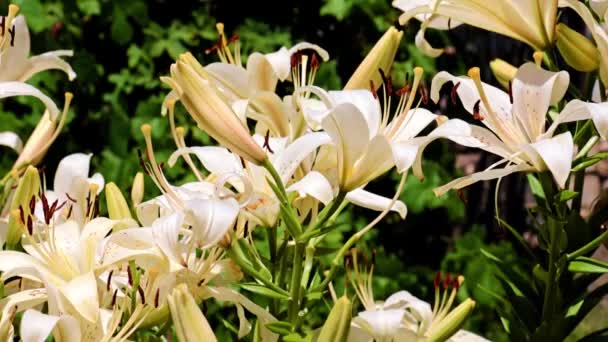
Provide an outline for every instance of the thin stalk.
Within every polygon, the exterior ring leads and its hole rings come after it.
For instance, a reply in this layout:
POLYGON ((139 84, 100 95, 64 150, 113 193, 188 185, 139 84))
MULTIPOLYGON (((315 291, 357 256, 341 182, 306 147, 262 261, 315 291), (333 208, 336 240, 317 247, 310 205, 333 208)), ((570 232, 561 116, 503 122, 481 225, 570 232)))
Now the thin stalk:
POLYGON ((288 309, 288 317, 289 321, 295 323, 297 319, 297 317, 300 307, 300 301, 301 287, 300 285, 302 277, 303 270, 303 256, 305 248, 305 245, 301 243, 296 243, 294 251, 293 265, 292 270, 290 288, 290 303, 288 309))
POLYGON ((347 193, 343 191, 340 191, 337 196, 332 202, 330 206, 325 207, 319 214, 317 220, 313 226, 312 222, 307 230, 314 230, 322 227, 327 221, 341 206, 345 198, 347 193))
POLYGON ((367 232, 373 228, 376 224, 386 216, 399 197, 404 186, 407 173, 403 173, 397 190, 389 205, 370 223, 358 232, 352 235, 341 248, 333 259, 327 275, 323 281, 317 286, 310 291, 322 291, 330 282, 333 278, 339 266, 342 265, 342 260, 347 251, 367 232))
POLYGON ((552 315, 554 299, 555 285, 557 281, 556 276, 557 271, 556 262, 558 257, 558 247, 559 241, 557 237, 559 227, 556 221, 551 218, 548 223, 550 241, 549 256, 548 275, 546 279, 545 290, 542 312, 542 316, 541 323, 546 320, 552 315))
POLYGON ((571 261, 580 256, 582 256, 591 252, 608 237, 608 230, 607 230, 593 240, 588 243, 575 251, 567 255, 567 261, 571 261))

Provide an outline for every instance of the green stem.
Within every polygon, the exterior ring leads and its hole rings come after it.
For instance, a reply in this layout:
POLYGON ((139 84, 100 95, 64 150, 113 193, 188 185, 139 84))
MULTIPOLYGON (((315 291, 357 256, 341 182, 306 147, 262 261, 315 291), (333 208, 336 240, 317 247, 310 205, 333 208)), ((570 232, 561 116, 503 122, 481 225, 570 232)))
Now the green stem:
POLYGON ((559 241, 557 237, 559 227, 555 219, 549 218, 548 223, 550 243, 549 252, 549 256, 548 275, 546 279, 545 290, 542 313, 542 318, 541 322, 545 322, 552 314, 553 310, 555 285, 557 282, 556 276, 557 270, 556 263, 558 256, 559 241))
POLYGON ((247 261, 245 256, 238 243, 233 243, 227 251, 227 255, 238 265, 239 265, 244 272, 262 283, 266 286, 271 289, 287 296, 289 294, 284 290, 265 277, 254 268, 251 263, 247 261))
POLYGON ((262 165, 270 174, 275 184, 273 188, 278 198, 281 203, 282 208, 284 208, 284 212, 286 223, 288 226, 288 229, 295 239, 302 231, 302 228, 298 220, 295 212, 288 197, 282 180, 278 173, 272 164, 269 159, 265 159, 262 165))
POLYGON ((295 324, 297 320, 297 316, 300 309, 300 301, 301 287, 300 285, 302 277, 303 260, 303 256, 305 248, 305 244, 300 243, 295 244, 294 254, 292 272, 291 276, 290 291, 290 302, 288 310, 288 317, 289 321, 295 324))
POLYGON ((578 193, 578 197, 577 195, 572 201, 572 210, 577 213, 580 212, 581 204, 582 206, 583 189, 585 177, 585 173, 582 169, 581 171, 575 173, 574 182, 574 191, 578 193))
POLYGON ((343 191, 340 191, 337 196, 332 202, 330 206, 326 206, 320 213, 316 221, 312 227, 312 221, 311 224, 307 230, 313 230, 321 228, 327 221, 341 206, 345 198, 347 193, 343 191))
POLYGON ((567 255, 567 260, 570 261, 580 256, 582 256, 591 252, 608 237, 608 230, 607 230, 593 240, 588 243, 575 251, 567 255))

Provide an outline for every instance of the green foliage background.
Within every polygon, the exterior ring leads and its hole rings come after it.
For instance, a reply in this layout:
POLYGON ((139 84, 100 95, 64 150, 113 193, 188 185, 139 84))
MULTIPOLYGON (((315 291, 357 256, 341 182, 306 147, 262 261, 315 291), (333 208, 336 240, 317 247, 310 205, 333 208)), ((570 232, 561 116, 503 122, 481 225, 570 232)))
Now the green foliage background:
MULTIPOLYGON (((236 1, 198 2, 92 0, 16 0, 27 20, 32 36, 32 54, 57 49, 73 49, 75 55, 69 61, 79 76, 71 83, 58 71, 41 73, 31 81, 61 104, 64 91, 72 91, 75 95, 67 127, 50 150, 43 164, 52 171, 64 155, 77 152, 93 152, 92 169, 103 174, 107 181, 114 181, 124 191, 129 191, 132 178, 139 169, 136 150, 144 145, 139 129, 142 123, 151 123, 158 160, 166 160, 175 147, 168 133, 168 120, 160 115, 160 106, 167 91, 161 84, 159 76, 166 74, 171 63, 182 52, 191 51, 205 63, 216 61, 215 56, 202 53, 217 40, 215 22, 223 21, 229 34, 238 32, 244 55, 253 51, 270 52, 303 40, 314 42, 326 48, 331 56, 331 61, 322 65, 316 84, 332 89, 339 89, 372 45, 389 26, 396 23, 399 13, 385 0, 273 1, 249 3, 236 1)), ((437 199, 430 190, 460 174, 454 167, 454 147, 440 141, 431 146, 425 168, 426 180, 422 182, 410 176, 402 199, 408 204, 409 212, 406 222, 392 216, 366 237, 359 247, 369 252, 376 248, 376 299, 382 299, 398 290, 405 289, 431 302, 433 293, 433 277, 437 271, 465 274, 466 281, 460 297, 472 296, 479 304, 467 327, 497 341, 506 340, 494 309, 498 303, 482 289, 498 287, 494 269, 481 258, 479 250, 483 248, 509 262, 518 263, 518 253, 496 228, 492 217, 480 215, 478 208, 470 208, 454 193, 437 199)), ((417 65, 425 68, 427 80, 439 69, 461 74, 469 67, 496 56, 496 52, 472 48, 468 30, 458 36, 430 35, 434 42, 455 47, 459 54, 448 54, 436 60, 424 58, 412 43, 417 28, 415 22, 406 32, 392 72, 396 85, 403 84, 407 72, 417 65)), ((0 102, 0 129, 16 131, 25 140, 43 111, 42 105, 30 99, 13 98, 0 102)), ((373 213, 355 208, 341 218, 350 224, 333 233, 331 240, 338 246, 344 238, 373 218, 373 213)), ((232 326, 213 313, 223 311, 223 307, 211 305, 205 309, 222 338, 231 341, 232 326)), ((187 141, 193 145, 210 143, 209 138, 195 127, 186 115, 178 115, 178 120, 188 127, 187 141)), ((396 176, 389 174, 370 186, 373 191, 388 194, 395 188, 396 176)), ((179 164, 167 169, 168 178, 178 183, 191 179, 188 171, 179 164)), ((8 170, 16 156, 5 151, 0 158, 0 171, 8 170)), ((151 182, 146 187, 148 197, 157 194, 151 182)), ((476 37, 488 37, 476 30, 476 37)), ((338 291, 344 291, 343 284, 337 284, 338 291)), ((233 309, 221 315, 234 315, 233 309)), ((520 48, 514 57, 523 55, 520 48)), ((483 205, 493 209, 492 202, 483 205)), ((53 179, 50 170, 46 179, 53 179)), ((0 9, 8 5, 4 0, 0 9)))

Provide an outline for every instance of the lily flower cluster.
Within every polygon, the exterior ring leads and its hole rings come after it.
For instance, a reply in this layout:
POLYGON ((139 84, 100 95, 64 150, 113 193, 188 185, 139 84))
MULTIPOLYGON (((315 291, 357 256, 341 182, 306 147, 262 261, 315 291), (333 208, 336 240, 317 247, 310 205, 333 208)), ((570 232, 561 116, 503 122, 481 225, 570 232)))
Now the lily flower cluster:
MULTIPOLYGON (((484 341, 481 337, 460 329, 476 304, 469 297, 454 305, 464 278, 438 275, 435 284, 435 305, 431 305, 402 290, 381 303, 374 300, 372 266, 359 264, 354 250, 350 278, 363 309, 352 321, 350 299, 336 299, 332 283, 351 247, 392 211, 404 219, 408 209, 399 199, 409 170, 423 179, 422 157, 425 148, 439 137, 498 155, 502 159, 487 169, 455 180, 434 190, 437 195, 484 180, 499 178, 515 172, 550 173, 558 189, 568 188, 573 161, 584 157, 594 143, 608 136, 608 105, 605 101, 606 28, 581 3, 564 0, 558 6, 573 8, 591 28, 599 55, 598 102, 565 101, 570 79, 568 72, 541 67, 542 52, 536 55, 536 62, 506 67, 506 91, 482 82, 479 68, 471 68, 465 77, 442 72, 433 77, 429 93, 424 86, 424 71, 420 66, 410 70, 402 87, 394 87, 390 69, 403 33, 391 26, 367 55, 343 89, 324 89, 315 84, 315 74, 330 57, 325 48, 305 42, 270 53, 253 52, 243 64, 238 37, 227 38, 222 24, 218 24, 219 41, 206 52, 216 53, 221 61, 203 65, 191 52, 180 55, 162 81, 171 88, 163 102, 162 113, 166 117, 177 149, 166 162, 156 160, 150 124, 141 126, 146 145, 139 157, 143 172, 134 177, 130 204, 117 186, 97 174, 89 177, 90 155, 79 153, 64 157, 57 169, 51 191, 35 167, 62 128, 72 95, 68 94, 61 114, 52 100, 25 82, 34 73, 51 68, 62 69, 73 79, 73 70, 59 57, 71 54, 61 50, 30 58, 28 29, 12 4, 0 42, 0 97, 30 95, 38 97, 48 108, 25 147, 14 133, 2 132, 0 142, 20 153, 12 171, 3 180, 0 269, 3 285, 0 300, 0 340, 12 339, 19 316, 19 336, 25 341, 43 341, 51 334, 58 341, 121 341, 145 337, 143 332, 172 336, 165 328, 172 321, 176 337, 184 341, 216 341, 214 329, 198 306, 210 298, 235 305, 239 323, 235 330, 240 338, 250 334, 255 341, 295 340, 308 337, 323 341, 484 341), (377 218, 346 240, 328 265, 320 256, 328 235, 338 224, 338 216, 348 203, 379 212, 377 218), (444 84, 452 83, 451 97, 471 114, 472 120, 449 119, 423 108, 430 100, 438 102, 444 84), (212 138, 219 146, 188 146, 185 127, 177 126, 178 102, 182 104, 194 124, 212 138), (402 177, 392 198, 366 191, 367 185, 390 171, 402 177), (165 162, 170 168, 182 159, 197 181, 174 186, 164 175, 165 162), (307 314, 331 292, 336 303, 324 325, 311 321, 307 314), (567 123, 585 120, 594 137, 582 142, 569 132, 567 123), (161 195, 144 201, 144 179, 147 175, 161 195), (108 217, 99 216, 100 195, 104 188, 108 217)), ((425 28, 450 28, 462 23, 483 27, 521 40, 538 50, 544 50, 561 36, 572 37, 567 28, 555 34, 557 1, 502 1, 490 8, 477 1, 396 1, 395 6, 405 11, 402 22, 414 17, 424 22, 416 42, 429 54, 439 55, 424 39, 425 28), (538 13, 531 22, 525 13, 538 13)), ((561 44, 562 53, 578 63, 584 56, 572 55, 567 43, 561 44)), ((594 11, 606 10, 602 1, 596 1, 594 11)))

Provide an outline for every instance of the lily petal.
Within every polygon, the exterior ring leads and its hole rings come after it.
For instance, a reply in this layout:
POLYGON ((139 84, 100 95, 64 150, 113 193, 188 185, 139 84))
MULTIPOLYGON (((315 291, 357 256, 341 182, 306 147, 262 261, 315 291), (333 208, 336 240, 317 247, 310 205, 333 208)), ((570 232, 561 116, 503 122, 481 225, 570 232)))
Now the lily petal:
POLYGON ((239 212, 239 204, 234 198, 220 199, 210 198, 212 199, 202 199, 186 201, 185 204, 191 215, 194 235, 201 247, 206 248, 215 245, 226 233, 233 225, 239 212))
POLYGON ((0 132, 0 145, 1 145, 9 147, 18 153, 22 153, 21 152, 23 148, 23 143, 21 139, 20 139, 18 135, 12 132, 0 132))
POLYGON ((278 78, 273 69, 272 65, 265 56, 257 52, 255 52, 249 56, 247 61, 248 83, 249 89, 274 92, 278 79, 278 78))
POLYGON ((97 288, 97 281, 92 271, 73 279, 65 285, 59 288, 59 291, 76 312, 82 316, 83 318, 91 323, 96 323, 99 318, 99 302, 97 288))
POLYGON ((390 310, 363 311, 359 313, 356 318, 358 322, 357 323, 361 325, 363 329, 367 330, 375 339, 382 341, 391 337, 396 336, 401 324, 401 322, 405 314, 405 310, 388 309, 390 310))
POLYGON ((557 103, 564 95, 567 90, 569 82, 569 75, 566 71, 553 72, 542 69, 534 63, 527 63, 519 68, 512 83, 513 105, 513 115, 520 121, 521 125, 526 131, 531 141, 540 136, 545 127, 546 115, 549 106, 557 103))
POLYGON ((59 110, 55 103, 48 96, 44 95, 41 91, 34 87, 28 84, 22 82, 12 81, 8 81, 4 82, 0 82, 0 98, 4 98, 24 95, 27 96, 32 96, 38 98, 46 107, 49 112, 51 120, 55 120, 58 116, 59 110))
POLYGON ((172 153, 168 161, 169 166, 173 167, 179 157, 185 154, 191 153, 195 154, 206 170, 217 175, 227 173, 242 173, 243 168, 241 165, 240 159, 225 148, 217 146, 192 146, 194 147, 181 148, 172 153))
MULTIPOLYGON (((347 193, 346 200, 358 206, 370 209, 377 211, 382 211, 386 209, 392 200, 392 199, 375 194, 362 189, 356 189, 347 193)), ((405 219, 407 212, 407 207, 402 201, 398 200, 393 205, 390 210, 398 213, 402 219, 405 219)))
POLYGON ((558 185, 563 189, 570 173, 571 166, 574 150, 573 140, 570 132, 566 132, 549 139, 541 140, 530 145, 539 155, 542 159, 551 173, 552 173, 558 185))
POLYGON ((327 179, 320 173, 316 171, 311 171, 298 181, 289 186, 286 190, 289 192, 293 191, 297 191, 300 197, 310 196, 318 200, 326 206, 334 197, 334 193, 331 185, 327 179))
POLYGON ((348 179, 349 174, 352 170, 356 161, 364 152, 370 140, 370 134, 368 124, 364 116, 355 105, 348 103, 342 103, 333 108, 332 112, 324 118, 322 124, 324 129, 330 136, 337 148, 339 157, 338 162, 338 170, 340 177, 342 183, 348 179))
MULTIPOLYGON (((423 108, 416 108, 410 110, 405 114, 406 118, 398 129, 394 136, 393 141, 397 142, 406 141, 416 136, 432 122, 437 118, 437 115, 432 113, 428 110, 423 108)), ((392 127, 387 128, 390 130, 392 127)))
POLYGON ((608 102, 598 103, 585 102, 578 100, 571 100, 564 108, 556 119, 549 128, 545 134, 548 137, 552 136, 559 124, 564 123, 589 119, 592 119, 597 130, 603 139, 608 139, 608 102))
POLYGON ((73 56, 73 51, 69 50, 57 50, 44 53, 36 56, 30 57, 28 61, 29 67, 26 69, 18 80, 24 82, 26 81, 34 75, 45 70, 58 69, 63 71, 68 75, 68 79, 71 81, 76 78, 76 74, 69 63, 60 58, 64 56, 73 56))
POLYGON ((276 153, 271 159, 272 163, 281 177, 281 179, 285 184, 289 181, 299 165, 312 153, 319 147, 330 142, 330 136, 323 132, 313 132, 300 137, 290 144, 282 151, 276 153))
POLYGON ((440 196, 452 189, 460 189, 470 185, 479 181, 495 179, 503 177, 512 173, 526 171, 532 171, 534 168, 523 163, 504 167, 506 168, 491 169, 465 176, 452 181, 442 186, 438 187, 433 190, 436 196, 440 196))
POLYGON ((73 184, 80 179, 88 179, 90 160, 93 154, 76 153, 67 156, 62 159, 57 167, 54 180, 53 187, 54 191, 61 196, 65 196, 65 194, 69 194, 73 199, 76 198, 73 184))

